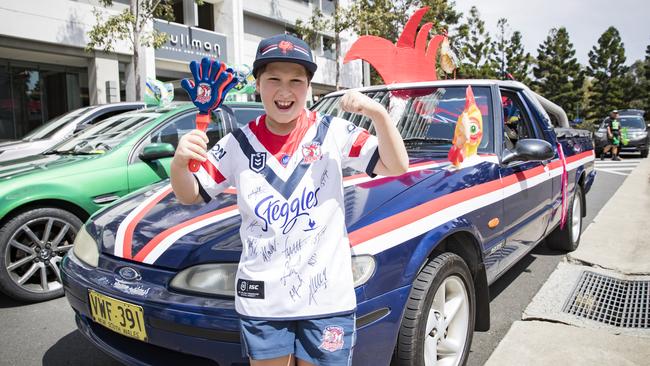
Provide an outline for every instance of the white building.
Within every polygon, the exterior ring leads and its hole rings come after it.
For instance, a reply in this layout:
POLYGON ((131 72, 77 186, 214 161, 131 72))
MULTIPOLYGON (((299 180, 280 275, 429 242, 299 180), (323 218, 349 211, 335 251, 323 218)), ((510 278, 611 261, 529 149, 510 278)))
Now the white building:
MULTIPOLYGON (((81 106, 136 99, 129 87, 134 81, 130 66, 132 52, 127 42, 117 42, 111 54, 98 50, 86 53, 87 34, 96 22, 92 9, 98 9, 109 14, 116 14, 129 6, 129 0, 114 0, 113 9, 105 9, 95 0, 0 0, 0 110, 0 140, 18 138, 56 116, 81 106)), ((205 0, 205 5, 197 6, 193 0, 175 0, 174 6, 176 22, 156 21, 154 27, 169 34, 171 39, 159 50, 145 49, 142 53, 141 66, 148 77, 178 84, 180 79, 189 77, 188 59, 200 59, 203 55, 216 56, 230 65, 252 64, 258 42, 262 39, 275 34, 294 31, 296 19, 308 20, 314 7, 319 7, 325 15, 332 14, 334 7, 333 0, 205 0)), ((313 50, 319 68, 312 81, 312 95, 322 95, 335 89, 334 37, 332 33, 324 35, 318 48, 313 50)), ((360 61, 341 67, 340 85, 345 88, 361 86, 362 74, 360 61)), ((342 38, 343 55, 355 37, 345 34, 342 38)), ((178 99, 186 97, 177 91, 178 99)), ((340 0, 344 7, 347 1, 340 0)))

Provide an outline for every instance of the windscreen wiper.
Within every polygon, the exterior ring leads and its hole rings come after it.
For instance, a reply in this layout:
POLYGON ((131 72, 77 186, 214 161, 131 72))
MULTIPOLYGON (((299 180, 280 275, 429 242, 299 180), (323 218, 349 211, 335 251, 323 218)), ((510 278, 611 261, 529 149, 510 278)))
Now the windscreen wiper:
POLYGON ((410 138, 406 138, 402 140, 406 143, 412 142, 419 143, 423 143, 442 144, 451 144, 453 139, 441 138, 417 137, 412 137, 410 138))

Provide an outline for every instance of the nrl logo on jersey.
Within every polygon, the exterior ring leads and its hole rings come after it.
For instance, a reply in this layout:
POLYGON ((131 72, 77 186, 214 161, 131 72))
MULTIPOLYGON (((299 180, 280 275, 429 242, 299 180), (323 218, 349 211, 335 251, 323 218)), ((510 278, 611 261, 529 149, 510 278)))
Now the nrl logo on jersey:
POLYGON ((266 164, 266 153, 264 152, 257 152, 250 155, 250 164, 249 166, 251 170, 257 173, 259 173, 265 168, 266 164))
POLYGON ((315 141, 313 142, 302 145, 303 163, 310 164, 322 158, 321 144, 315 141))

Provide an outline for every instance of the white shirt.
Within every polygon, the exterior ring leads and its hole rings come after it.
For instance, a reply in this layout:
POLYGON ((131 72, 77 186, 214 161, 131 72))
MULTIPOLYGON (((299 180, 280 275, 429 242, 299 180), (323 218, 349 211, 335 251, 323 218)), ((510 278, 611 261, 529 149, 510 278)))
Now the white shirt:
POLYGON ((342 169, 349 167, 372 174, 378 159, 377 139, 366 131, 345 120, 306 111, 309 126, 303 136, 296 136, 299 142, 295 151, 278 160, 264 145, 269 136, 259 132, 265 116, 224 137, 209 151, 208 159, 195 175, 200 186, 201 195, 207 201, 232 185, 237 189, 237 202, 242 221, 240 232, 243 248, 238 268, 236 284, 236 311, 244 317, 270 319, 301 319, 349 313, 357 309, 352 277, 350 250, 346 227, 343 197, 342 169))

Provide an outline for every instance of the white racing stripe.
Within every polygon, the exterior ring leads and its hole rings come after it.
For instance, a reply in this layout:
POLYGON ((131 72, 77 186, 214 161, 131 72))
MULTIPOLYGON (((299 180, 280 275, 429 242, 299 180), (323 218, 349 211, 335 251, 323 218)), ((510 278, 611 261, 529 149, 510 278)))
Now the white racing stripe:
MULTIPOLYGON (((374 255, 394 247, 425 233, 437 227, 454 219, 486 206, 497 202, 525 190, 533 187, 562 174, 562 166, 552 170, 513 184, 501 189, 478 196, 433 213, 432 214, 358 244, 352 247, 352 253, 355 255, 367 254, 374 255)), ((567 164, 567 171, 571 171, 582 165, 594 160, 594 156, 592 155, 571 163, 567 164)))
MULTIPOLYGON (((123 221, 119 225, 115 240, 114 251, 114 255, 118 257, 124 257, 123 249, 126 230, 129 224, 148 204, 157 199, 166 192, 171 186, 171 184, 162 187, 157 191, 143 201, 129 213, 123 221)), ((131 254, 129 252, 129 257, 131 254)))

